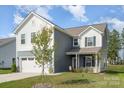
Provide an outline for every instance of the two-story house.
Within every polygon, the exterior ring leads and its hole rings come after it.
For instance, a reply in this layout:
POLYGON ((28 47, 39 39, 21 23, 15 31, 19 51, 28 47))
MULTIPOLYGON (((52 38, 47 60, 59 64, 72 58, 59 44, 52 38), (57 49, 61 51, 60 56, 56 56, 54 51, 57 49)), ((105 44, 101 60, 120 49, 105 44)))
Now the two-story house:
POLYGON ((44 27, 46 26, 49 27, 53 28, 52 40, 51 44, 54 44, 54 42, 56 43, 56 47, 54 52, 53 55, 53 60, 52 64, 47 64, 45 67, 45 72, 48 73, 49 73, 50 68, 52 68, 54 73, 59 72, 69 71, 69 69, 70 65, 73 69, 83 68, 87 68, 90 69, 95 73, 100 72, 106 69, 107 59, 107 50, 106 52, 107 46, 107 32, 108 34, 107 24, 104 23, 100 24, 96 24, 84 26, 68 28, 65 29, 60 27, 48 20, 35 13, 31 12, 18 26, 15 30, 16 38, 16 64, 19 71, 22 72, 40 73, 41 71, 41 67, 38 66, 35 62, 35 58, 32 52, 33 48, 32 42, 32 38, 34 35, 36 33, 44 27))

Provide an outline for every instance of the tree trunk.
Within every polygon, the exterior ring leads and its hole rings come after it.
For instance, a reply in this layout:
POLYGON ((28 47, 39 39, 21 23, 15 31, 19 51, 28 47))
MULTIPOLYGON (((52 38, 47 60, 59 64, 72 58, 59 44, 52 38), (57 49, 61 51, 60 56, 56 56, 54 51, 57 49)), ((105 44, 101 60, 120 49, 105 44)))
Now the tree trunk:
POLYGON ((44 84, 45 83, 44 80, 45 82, 44 71, 44 62, 42 65, 42 70, 41 75, 42 83, 44 84))
POLYGON ((42 75, 44 75, 44 62, 42 65, 42 75))

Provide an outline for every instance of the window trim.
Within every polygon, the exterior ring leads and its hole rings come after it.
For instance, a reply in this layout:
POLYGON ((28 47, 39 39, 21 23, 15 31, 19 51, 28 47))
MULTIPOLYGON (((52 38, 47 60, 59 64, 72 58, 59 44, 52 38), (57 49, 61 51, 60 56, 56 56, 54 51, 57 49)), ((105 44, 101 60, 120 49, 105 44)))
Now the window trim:
POLYGON ((92 36, 90 37, 85 37, 85 43, 85 47, 95 47, 96 46, 96 36, 92 36), (90 43, 89 39, 90 38, 92 38, 92 40, 90 43), (90 45, 89 46, 89 42, 90 44, 91 42, 93 43, 90 45), (87 41, 86 39, 87 38, 87 41), (94 40, 95 39, 95 42, 94 40), (94 38, 94 37, 95 37, 95 38, 94 38))
POLYGON ((85 56, 85 67, 87 67, 87 63, 91 63, 91 66, 89 67, 94 67, 92 66, 93 64, 93 57, 91 56, 85 56), (87 62, 88 57, 89 58, 91 59, 91 62, 87 62))
POLYGON ((36 32, 31 32, 31 41, 29 42, 33 43, 32 40, 33 39, 32 35, 33 33, 35 37, 36 32))
POLYGON ((33 57, 28 57, 28 61, 34 61, 35 58, 33 57))
POLYGON ((26 43, 25 37, 25 34, 22 34, 21 35, 21 43, 22 45, 26 43), (22 40, 24 40, 24 43, 22 43, 22 40), (23 35, 24 35, 24 37, 22 36, 23 35))
POLYGON ((73 47, 78 47, 79 46, 79 39, 78 38, 73 38, 73 47), (77 39, 77 43, 78 43, 76 46, 75 44, 75 40, 77 39))
POLYGON ((87 37, 87 46, 90 46, 88 47, 93 46, 94 46, 94 38, 92 37, 87 37))
POLYGON ((22 56, 21 61, 27 61, 27 57, 23 57, 22 56))

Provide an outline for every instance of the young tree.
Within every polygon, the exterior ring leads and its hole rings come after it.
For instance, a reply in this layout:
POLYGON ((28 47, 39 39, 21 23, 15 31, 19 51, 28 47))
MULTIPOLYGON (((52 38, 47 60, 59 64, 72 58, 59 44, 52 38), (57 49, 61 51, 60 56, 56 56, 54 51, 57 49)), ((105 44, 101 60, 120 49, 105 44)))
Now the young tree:
POLYGON ((44 27, 42 30, 38 31, 38 34, 37 32, 33 38, 33 42, 32 40, 33 44, 33 51, 32 51, 34 55, 36 60, 36 64, 37 64, 41 67, 43 76, 45 73, 45 66, 49 64, 50 66, 52 63, 54 49, 54 45, 52 41, 52 38, 51 38, 53 31, 52 33, 52 28, 48 28, 44 27))
POLYGON ((114 29, 111 33, 110 31, 109 37, 108 50, 108 58, 111 64, 114 63, 115 63, 115 62, 118 57, 118 52, 120 48, 120 37, 119 32, 114 29))

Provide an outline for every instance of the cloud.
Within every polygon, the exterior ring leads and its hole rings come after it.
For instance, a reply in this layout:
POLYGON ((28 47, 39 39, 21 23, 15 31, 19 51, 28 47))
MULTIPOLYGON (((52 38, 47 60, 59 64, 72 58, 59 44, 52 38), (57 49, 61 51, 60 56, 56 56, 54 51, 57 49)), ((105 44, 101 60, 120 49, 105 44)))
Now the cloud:
POLYGON ((15 37, 15 34, 14 33, 10 33, 7 37, 15 37))
POLYGON ((50 20, 54 20, 53 19, 49 14, 49 10, 52 9, 47 7, 48 8, 39 8, 41 7, 37 8, 37 10, 35 12, 50 20))
POLYGON ((31 11, 35 12, 44 17, 50 20, 54 20, 53 19, 49 14, 49 11, 54 7, 52 6, 42 6, 36 5, 38 6, 30 5, 25 6, 27 5, 19 5, 21 6, 16 6, 16 13, 14 13, 14 25, 16 26, 17 25, 24 19, 22 15, 23 13, 26 14, 30 13, 31 11))
POLYGON ((120 32, 123 30, 124 26, 124 21, 120 20, 117 18, 103 17, 100 18, 100 21, 94 22, 96 23, 106 23, 110 24, 113 29, 115 29, 120 32))
POLYGON ((7 35, 0 35, 0 39, 3 38, 14 37, 15 37, 15 34, 14 33, 10 33, 7 35))
POLYGON ((112 9, 111 8, 110 13, 116 13, 116 11, 112 9))
POLYGON ((17 14, 14 14, 14 24, 17 25, 24 19, 19 13, 15 13, 17 14))
POLYGON ((121 7, 123 12, 124 12, 124 5, 121 6, 123 7, 121 7))
POLYGON ((76 19, 78 21, 87 22, 88 20, 87 16, 85 15, 86 13, 85 6, 81 6, 77 5, 79 6, 62 6, 62 8, 72 14, 75 20, 76 19))
POLYGON ((23 4, 22 6, 18 6, 16 7, 18 12, 24 13, 28 14, 29 12, 33 11, 46 18, 50 20, 54 20, 53 19, 49 14, 50 9, 51 10, 53 6, 42 6, 38 5, 36 6, 32 5, 26 6, 27 5, 24 6, 23 4))
MULTIPOLYGON (((43 6, 39 5, 34 6, 36 5, 18 5, 20 6, 16 6, 16 10, 17 10, 15 14, 14 15, 14 24, 18 25, 24 18, 22 16, 23 13, 27 14, 32 11, 33 11, 46 18, 52 21, 54 19, 50 16, 49 11, 50 13, 50 10, 54 9, 52 8, 56 6, 45 6, 41 5, 43 6)), ((66 11, 67 11, 72 14, 74 20, 85 22, 89 21, 88 20, 87 15, 86 17, 85 13, 86 15, 85 6, 81 6, 77 5, 79 6, 60 6, 66 11)))

